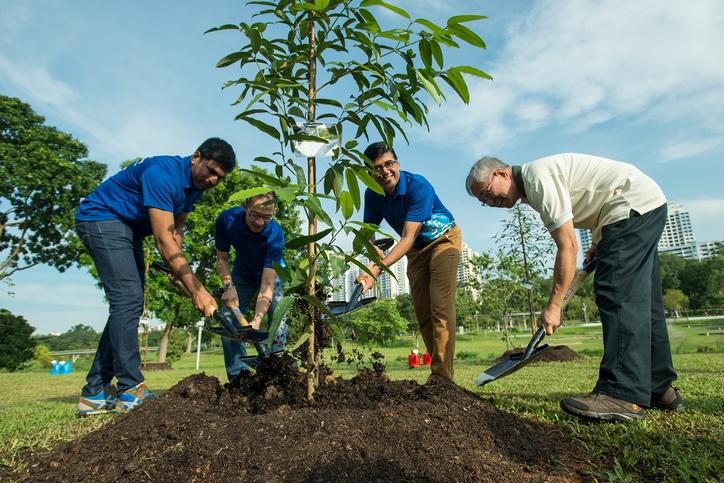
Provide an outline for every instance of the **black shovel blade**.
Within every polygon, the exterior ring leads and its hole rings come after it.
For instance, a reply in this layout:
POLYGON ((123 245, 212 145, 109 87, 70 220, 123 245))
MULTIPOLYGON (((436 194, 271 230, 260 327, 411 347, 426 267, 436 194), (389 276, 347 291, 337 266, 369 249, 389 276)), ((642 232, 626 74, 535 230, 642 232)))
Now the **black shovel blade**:
POLYGON ((356 304, 352 305, 346 302, 328 302, 327 307, 331 313, 337 316, 341 316, 353 311, 377 300, 377 297, 369 297, 358 301, 356 304))
POLYGON ((213 327, 208 329, 209 331, 226 338, 243 341, 256 342, 262 342, 266 340, 268 336, 268 332, 254 329, 251 327, 238 327, 238 323, 231 309, 223 307, 214 311, 213 316, 215 320, 219 323, 219 327, 213 327))
POLYGON ((501 378, 514 372, 534 360, 550 347, 546 344, 545 345, 535 348, 531 354, 526 358, 524 358, 525 353, 520 353, 512 355, 499 363, 487 369, 479 374, 476 380, 476 385, 481 386, 501 378))
POLYGON ((538 347, 545 335, 545 330, 540 326, 523 352, 509 355, 506 359, 480 373, 476 380, 476 385, 481 386, 510 374, 516 371, 538 357, 549 348, 548 344, 538 347))

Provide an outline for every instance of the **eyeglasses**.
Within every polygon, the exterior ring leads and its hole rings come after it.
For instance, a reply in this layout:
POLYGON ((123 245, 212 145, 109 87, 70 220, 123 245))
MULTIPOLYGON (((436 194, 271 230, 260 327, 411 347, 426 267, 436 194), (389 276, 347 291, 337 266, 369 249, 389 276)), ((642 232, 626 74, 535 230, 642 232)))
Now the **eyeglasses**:
POLYGON ((248 216, 249 214, 250 219, 255 220, 253 221, 261 220, 265 223, 269 222, 273 217, 273 215, 263 215, 255 211, 248 211, 248 216))
POLYGON ((390 170, 397 162, 397 160, 393 159, 391 159, 386 161, 382 164, 373 167, 373 168, 376 174, 381 175, 383 172, 383 170, 390 170))
POLYGON ((480 202, 482 206, 488 206, 488 202, 486 201, 488 198, 490 194, 490 188, 494 179, 496 174, 494 172, 486 188, 478 194, 477 198, 479 202, 480 202))

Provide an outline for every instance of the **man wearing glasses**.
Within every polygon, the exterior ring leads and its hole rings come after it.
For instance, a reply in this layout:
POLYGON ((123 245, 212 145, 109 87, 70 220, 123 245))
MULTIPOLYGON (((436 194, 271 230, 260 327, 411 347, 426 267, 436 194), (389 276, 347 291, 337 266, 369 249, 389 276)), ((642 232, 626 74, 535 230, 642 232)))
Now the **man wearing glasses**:
MULTIPOLYGON (((379 141, 367 147, 364 154, 372 162, 376 178, 386 194, 381 195, 367 188, 365 194, 364 222, 379 225, 383 219, 401 236, 399 242, 391 248, 387 256, 380 252, 384 266, 390 266, 407 254, 408 260, 408 276, 416 316, 427 351, 432 356, 430 380, 452 381, 456 323, 455 300, 457 272, 460 257, 461 235, 452 215, 441 202, 430 183, 422 176, 401 170, 394 149, 379 141)), ((382 270, 372 263, 370 269, 375 278, 363 272, 356 280, 364 286, 364 291, 373 287, 382 270)))
POLYGON ((644 407, 672 410, 684 407, 677 390, 671 386, 677 376, 673 366, 664 313, 657 246, 667 219, 666 198, 657 184, 633 165, 591 155, 567 153, 542 158, 521 166, 509 166, 496 158, 484 157, 474 164, 466 179, 466 190, 483 205, 510 208, 521 199, 539 213, 557 246, 551 295, 538 321, 550 336, 561 324, 561 305, 566 291, 574 277, 578 247, 574 228, 592 229, 592 245, 585 257, 586 262, 597 260, 594 282, 594 290, 603 328, 604 355, 600 367, 598 381, 592 393, 586 396, 564 398, 560 404, 563 411, 585 418, 627 421, 646 417, 644 407))
MULTIPOLYGON (((241 205, 224 211, 217 217, 215 242, 217 251, 216 267, 224 285, 222 303, 231 308, 238 308, 243 314, 256 294, 256 299, 253 318, 250 323, 253 328, 258 330, 265 315, 270 326, 275 306, 282 294, 282 284, 273 267, 274 262, 284 266, 283 255, 285 236, 279 223, 273 219, 276 205, 275 193, 271 192, 250 198, 241 205), (232 246, 235 253, 232 271, 230 265, 230 250, 232 246)), ((222 338, 226 370, 230 382, 236 380, 251 368, 240 359, 246 355, 245 342, 222 338)), ((283 350, 286 342, 287 328, 286 323, 282 321, 275 336, 272 351, 283 350)))

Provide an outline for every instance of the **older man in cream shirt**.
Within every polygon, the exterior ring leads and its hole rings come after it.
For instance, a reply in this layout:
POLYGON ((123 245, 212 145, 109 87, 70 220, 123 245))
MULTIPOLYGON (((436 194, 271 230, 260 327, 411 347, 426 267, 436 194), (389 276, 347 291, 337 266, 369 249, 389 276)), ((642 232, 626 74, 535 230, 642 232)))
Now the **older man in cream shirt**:
POLYGON ((586 228, 592 231, 592 246, 586 255, 586 261, 597 259, 594 290, 603 328, 604 352, 595 389, 586 396, 564 398, 560 408, 569 413, 584 418, 628 421, 645 417, 645 406, 671 411, 683 407, 683 401, 672 383, 677 377, 673 367, 664 313, 657 246, 667 218, 666 198, 656 183, 633 165, 587 154, 565 153, 542 158, 520 166, 510 166, 495 158, 485 157, 474 163, 465 182, 468 193, 486 206, 511 208, 519 199, 528 204, 538 213, 557 246, 551 295, 538 321, 550 336, 561 323, 561 305, 567 288, 574 277, 578 246, 574 228, 586 228))

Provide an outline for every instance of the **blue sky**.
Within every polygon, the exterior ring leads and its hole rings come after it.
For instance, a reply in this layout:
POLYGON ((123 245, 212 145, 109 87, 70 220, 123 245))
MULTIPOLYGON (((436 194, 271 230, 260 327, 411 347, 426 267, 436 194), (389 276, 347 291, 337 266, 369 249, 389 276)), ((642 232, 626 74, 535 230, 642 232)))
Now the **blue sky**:
MULTIPOLYGON (((489 44, 486 52, 467 48, 450 59, 486 70, 496 79, 492 82, 470 79, 472 101, 467 107, 450 95, 451 102, 439 108, 431 101, 430 132, 416 128, 410 131, 411 145, 396 145, 402 168, 422 174, 432 182, 444 204, 452 211, 462 229, 464 241, 477 251, 493 249, 492 235, 499 230, 505 211, 481 208, 464 192, 464 179, 471 164, 482 155, 494 155, 513 165, 551 154, 574 151, 594 154, 633 163, 660 184, 669 199, 689 208, 698 241, 724 240, 724 198, 721 187, 724 177, 724 69, 720 54, 724 39, 724 3, 717 0, 693 0, 689 2, 560 0, 556 1, 523 1, 397 0, 414 15, 439 20, 464 12, 490 16, 475 28, 489 44)), ((24 99, 51 124, 89 145, 90 158, 106 163, 113 174, 124 159, 155 154, 189 154, 208 136, 220 136, 233 143, 241 166, 272 150, 271 139, 233 119, 237 109, 230 105, 240 92, 220 90, 223 82, 234 77, 235 70, 213 68, 218 59, 238 48, 240 38, 228 32, 202 35, 209 27, 249 20, 249 12, 239 1, 189 2, 3 0, 0 21, 0 93, 24 99)), ((77 269, 62 274, 43 266, 15 274, 12 297, 0 286, 0 305, 26 317, 39 333, 60 332, 79 322, 102 329, 107 308, 90 275, 77 269)))

